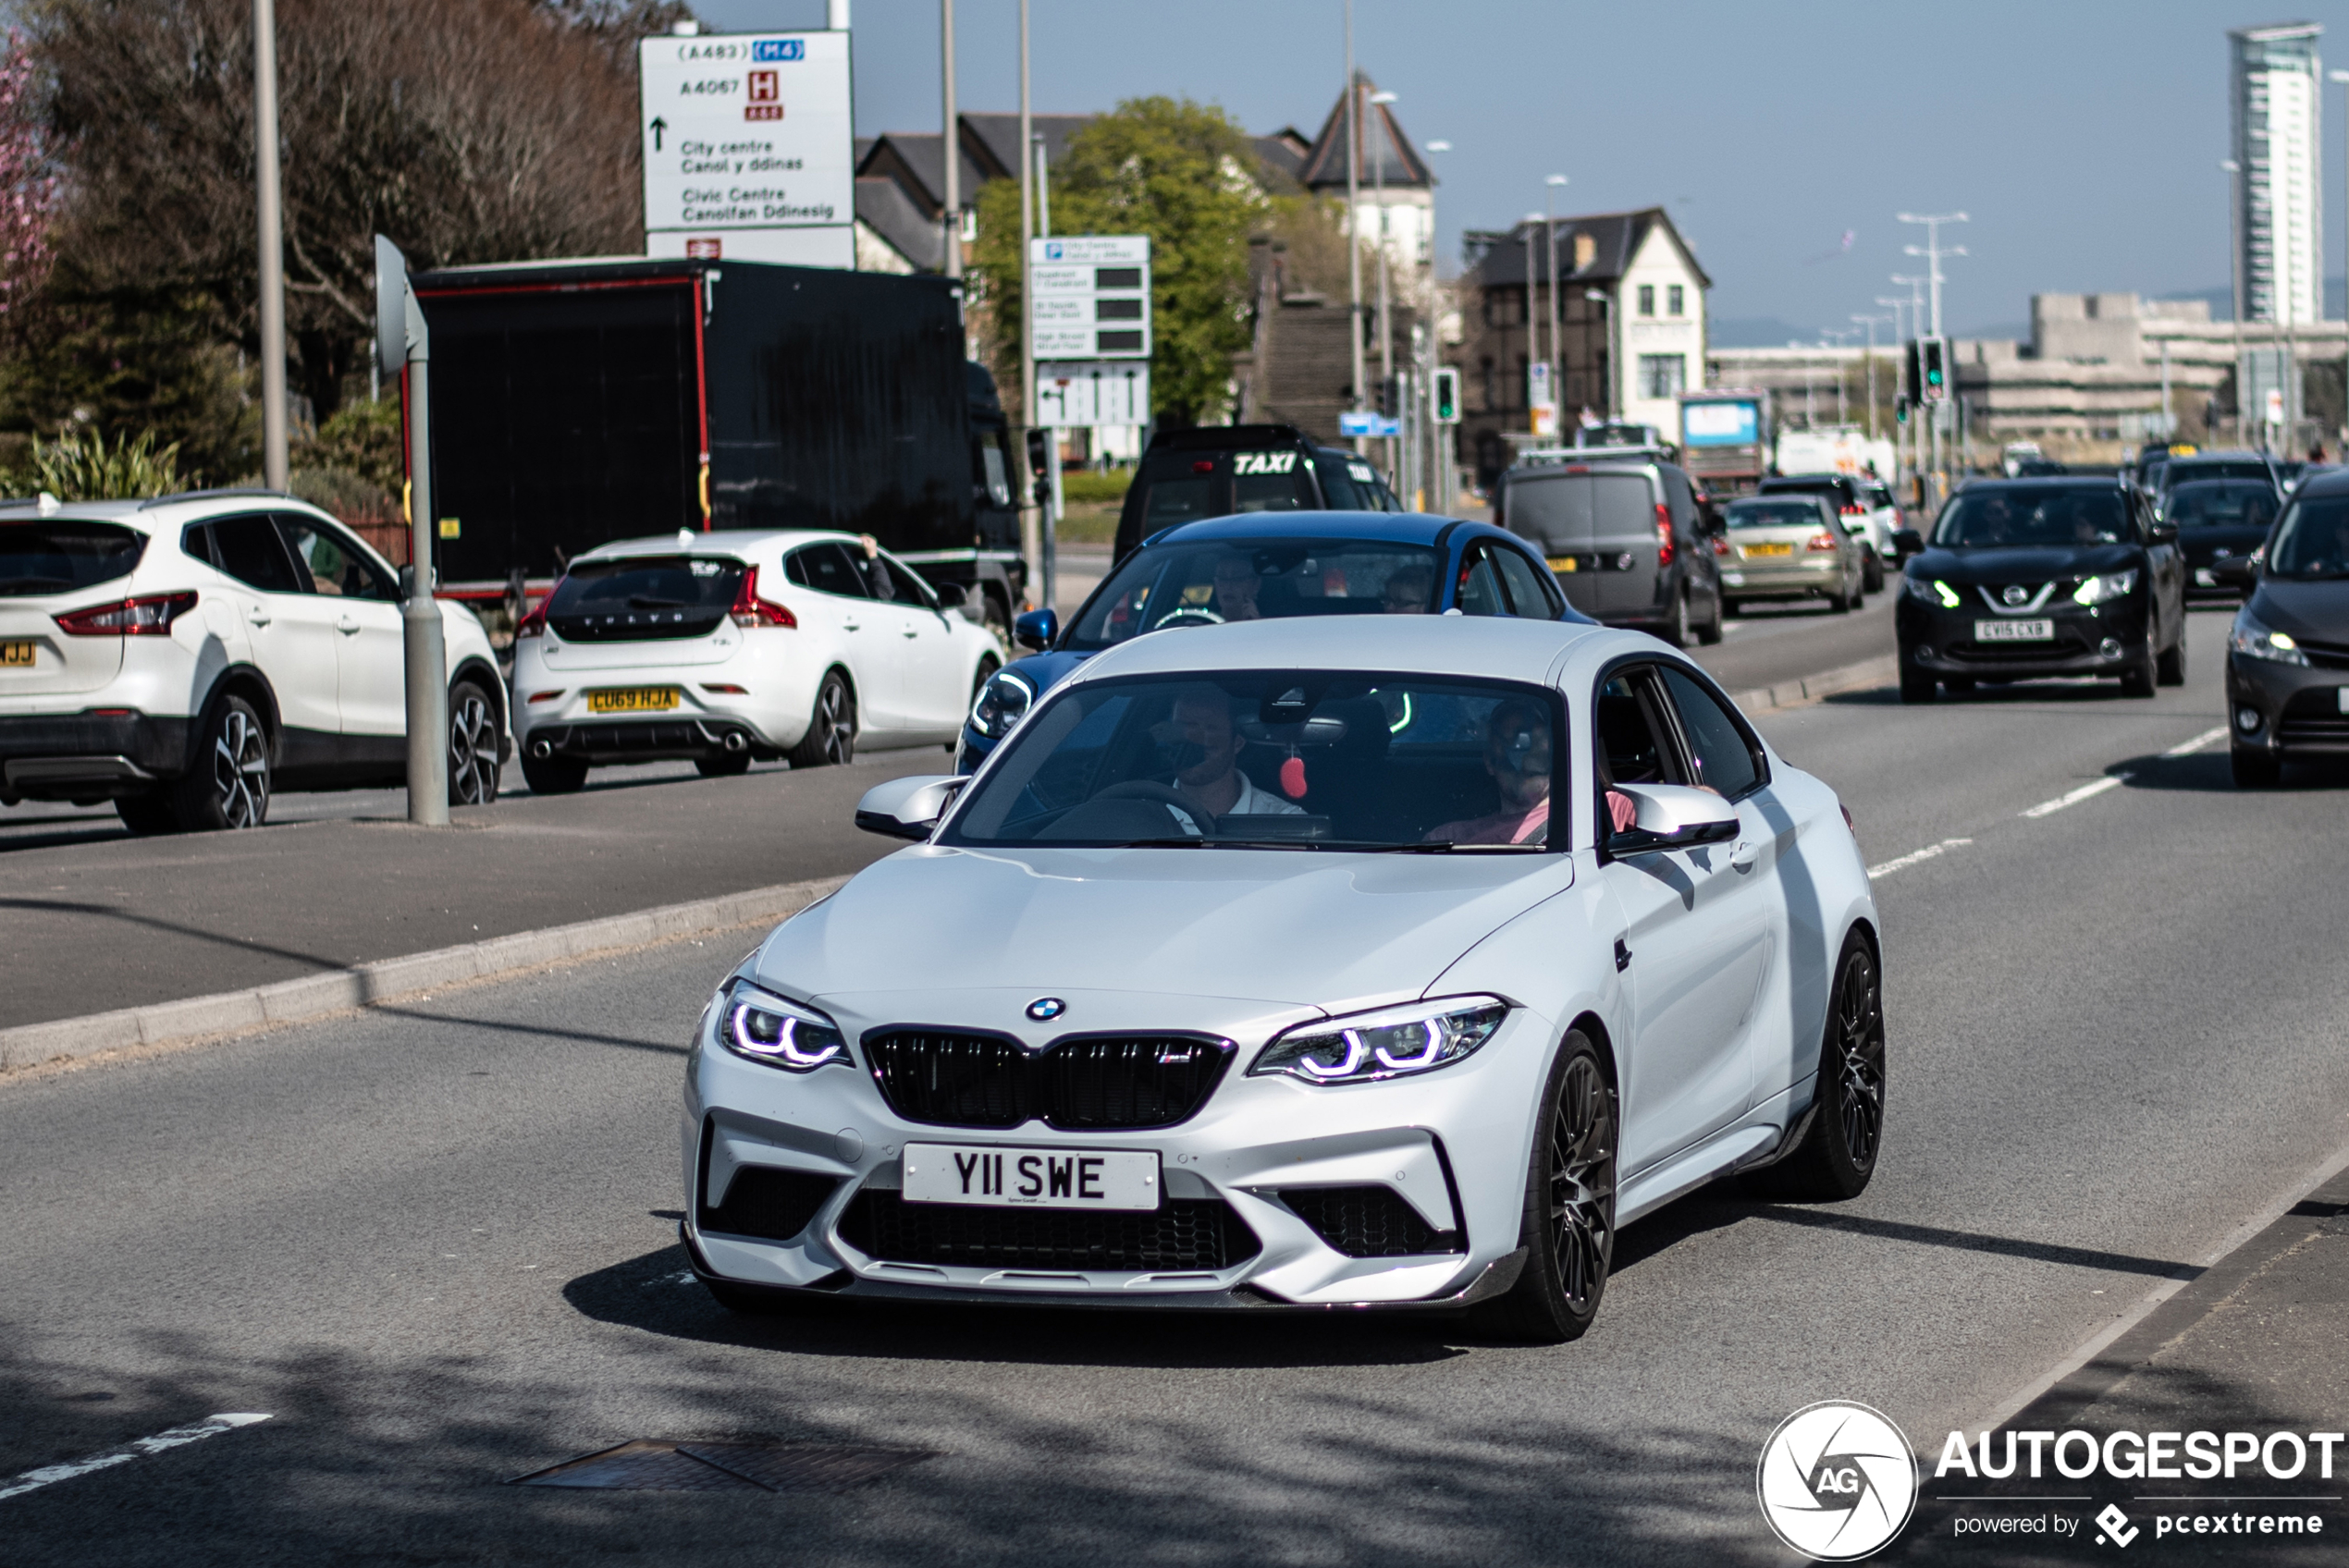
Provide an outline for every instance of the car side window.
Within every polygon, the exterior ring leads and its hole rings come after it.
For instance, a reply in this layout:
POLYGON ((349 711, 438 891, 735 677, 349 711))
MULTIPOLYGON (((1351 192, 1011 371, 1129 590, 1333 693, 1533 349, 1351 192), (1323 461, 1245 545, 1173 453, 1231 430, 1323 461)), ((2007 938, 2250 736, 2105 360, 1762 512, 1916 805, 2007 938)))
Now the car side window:
POLYGON ((1498 565, 1514 613, 1520 618, 1551 619, 1557 618, 1561 607, 1554 576, 1545 569, 1538 570, 1531 560, 1517 550, 1489 544, 1486 547, 1498 565))
POLYGON ((324 595, 396 602, 396 590, 349 537, 312 518, 291 514, 279 514, 277 521, 287 546, 311 581, 312 591, 324 595))
POLYGON ((1472 545, 1464 552, 1455 603, 1464 616, 1502 616, 1509 614, 1498 572, 1486 545, 1479 543, 1472 545))
POLYGON ((928 584, 904 564, 884 557, 876 558, 867 564, 868 574, 879 580, 885 574, 892 589, 890 596, 898 602, 916 607, 929 607, 934 595, 928 584))
POLYGON ((1666 665, 1661 678, 1675 707, 1695 775, 1693 782, 1735 802, 1767 780, 1759 748, 1716 695, 1680 670, 1666 665))
POLYGON ((302 593, 308 591, 270 516, 257 513, 216 519, 208 525, 213 562, 226 574, 257 590, 277 593, 302 593))
POLYGON ((860 599, 869 597, 862 574, 842 546, 833 543, 822 543, 801 547, 785 558, 786 581, 817 592, 860 599))

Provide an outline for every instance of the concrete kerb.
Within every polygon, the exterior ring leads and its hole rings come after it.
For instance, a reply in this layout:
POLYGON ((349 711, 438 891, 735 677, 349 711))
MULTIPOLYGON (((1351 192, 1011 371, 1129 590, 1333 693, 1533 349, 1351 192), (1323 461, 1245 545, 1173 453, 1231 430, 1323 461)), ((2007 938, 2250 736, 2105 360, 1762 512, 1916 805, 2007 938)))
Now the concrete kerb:
POLYGON ((398 957, 252 988, 0 1030, 0 1071, 11 1071, 124 1048, 245 1032, 395 1000, 430 989, 788 916, 838 888, 845 876, 792 883, 398 957))
POLYGON ((1847 692, 1876 689, 1897 683, 1899 676, 1898 655, 1888 655, 1829 670, 1797 680, 1729 693, 1733 702, 1750 717, 1760 717, 1771 712, 1800 706, 1847 692))

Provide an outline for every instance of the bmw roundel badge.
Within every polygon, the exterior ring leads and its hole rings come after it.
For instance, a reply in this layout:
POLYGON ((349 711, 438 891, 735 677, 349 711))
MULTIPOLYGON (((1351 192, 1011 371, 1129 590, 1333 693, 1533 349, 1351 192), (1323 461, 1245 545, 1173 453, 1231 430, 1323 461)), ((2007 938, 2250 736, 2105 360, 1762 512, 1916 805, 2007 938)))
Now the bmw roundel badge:
POLYGON ((1065 1011, 1066 1004, 1062 998, 1044 996, 1028 1004, 1026 1010, 1027 1014, 1032 1021, 1048 1022, 1058 1018, 1065 1011))

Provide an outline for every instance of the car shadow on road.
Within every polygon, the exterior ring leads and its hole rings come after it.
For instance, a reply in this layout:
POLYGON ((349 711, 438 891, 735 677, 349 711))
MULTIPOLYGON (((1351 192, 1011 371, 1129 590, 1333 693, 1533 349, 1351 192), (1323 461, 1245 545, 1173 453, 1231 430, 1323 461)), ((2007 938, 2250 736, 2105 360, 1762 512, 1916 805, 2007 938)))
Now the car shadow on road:
POLYGON ((1137 1334, 1131 1313, 1052 1306, 949 1305, 818 1296, 786 1302, 771 1316, 741 1315, 719 1306, 693 1276, 684 1248, 676 1244, 575 1278, 564 1286, 564 1298, 587 1317, 671 1338, 834 1357, 1176 1369, 1325 1366, 1396 1366, 1445 1362, 1466 1354, 1459 1345, 1474 1341, 1462 1317, 1231 1309, 1151 1312, 1148 1334, 1137 1334))

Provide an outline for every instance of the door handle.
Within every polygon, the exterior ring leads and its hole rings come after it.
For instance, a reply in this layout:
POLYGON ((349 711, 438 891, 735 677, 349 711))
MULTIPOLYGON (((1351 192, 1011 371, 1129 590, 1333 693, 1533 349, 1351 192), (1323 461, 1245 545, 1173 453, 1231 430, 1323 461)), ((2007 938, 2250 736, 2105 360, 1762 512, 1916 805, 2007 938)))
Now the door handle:
POLYGON ((1615 965, 1618 973, 1627 969, 1632 959, 1632 953, 1624 938, 1619 937, 1614 942, 1614 956, 1615 965))
POLYGON ((902 630, 902 635, 910 640, 919 636, 919 627, 908 627, 902 630))
POLYGON ((271 623, 272 618, 264 610, 257 607, 248 609, 248 619, 251 624, 257 627, 265 627, 271 623))
POLYGON ((861 623, 852 619, 843 619, 842 626, 845 631, 853 632, 861 629, 861 623))
POLYGON ((361 630, 360 624, 355 619, 346 616, 337 621, 337 630, 346 635, 354 634, 361 630))
POLYGON ((1733 848, 1729 856, 1729 864, 1739 872, 1750 872, 1757 863, 1760 848, 1759 840, 1740 839, 1733 848))

